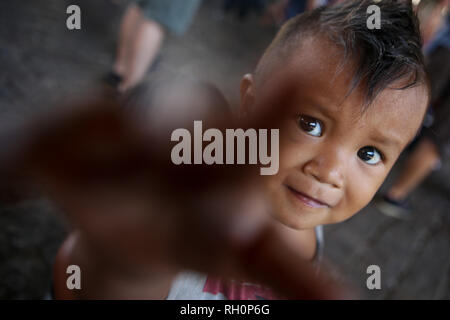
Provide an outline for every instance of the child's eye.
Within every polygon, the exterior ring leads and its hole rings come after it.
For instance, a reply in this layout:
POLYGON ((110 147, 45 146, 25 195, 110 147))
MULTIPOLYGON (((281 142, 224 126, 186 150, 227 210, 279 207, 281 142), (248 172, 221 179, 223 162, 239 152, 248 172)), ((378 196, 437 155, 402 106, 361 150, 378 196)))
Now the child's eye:
POLYGON ((301 115, 299 118, 299 125, 303 131, 304 131, 313 136, 319 137, 322 136, 322 123, 321 121, 309 116, 301 115))
POLYGON ((370 146, 367 146, 360 149, 359 150, 357 154, 360 159, 361 159, 368 164, 373 165, 377 164, 378 163, 382 160, 382 156, 380 152, 374 147, 370 146))

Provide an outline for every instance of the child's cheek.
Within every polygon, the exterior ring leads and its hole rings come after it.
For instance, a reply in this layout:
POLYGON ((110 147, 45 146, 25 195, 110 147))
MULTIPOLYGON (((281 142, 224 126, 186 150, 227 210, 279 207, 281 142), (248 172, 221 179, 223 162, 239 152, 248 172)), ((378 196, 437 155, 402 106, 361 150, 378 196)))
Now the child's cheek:
POLYGON ((289 118, 286 122, 284 122, 282 127, 280 131, 281 133, 281 140, 289 141, 292 143, 299 143, 304 142, 306 137, 308 137, 306 133, 301 130, 298 124, 297 116, 289 118))
POLYGON ((306 158, 308 154, 312 153, 315 148, 320 144, 321 140, 320 138, 311 136, 304 132, 300 129, 295 121, 291 120, 284 125, 280 131, 280 163, 283 163, 283 161, 294 157, 297 159, 302 158, 306 158))
POLYGON ((305 162, 313 156, 314 148, 314 144, 307 140, 309 139, 299 138, 295 139, 297 140, 287 139, 280 139, 279 166, 279 171, 282 172, 288 170, 299 170, 305 162))
POLYGON ((386 175, 385 170, 378 169, 371 172, 367 172, 367 168, 355 168, 347 173, 346 185, 344 192, 344 196, 340 204, 335 209, 337 210, 332 214, 334 223, 343 221, 353 216, 369 204, 383 182, 386 175))

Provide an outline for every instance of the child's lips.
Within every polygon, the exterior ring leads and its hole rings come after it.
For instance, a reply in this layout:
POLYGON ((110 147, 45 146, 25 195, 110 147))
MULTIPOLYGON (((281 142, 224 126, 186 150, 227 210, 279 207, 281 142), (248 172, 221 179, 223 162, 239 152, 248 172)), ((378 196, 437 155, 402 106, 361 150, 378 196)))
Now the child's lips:
POLYGON ((305 205, 314 208, 327 208, 331 206, 328 204, 318 199, 313 198, 306 194, 296 190, 289 186, 287 186, 287 187, 292 194, 305 205))

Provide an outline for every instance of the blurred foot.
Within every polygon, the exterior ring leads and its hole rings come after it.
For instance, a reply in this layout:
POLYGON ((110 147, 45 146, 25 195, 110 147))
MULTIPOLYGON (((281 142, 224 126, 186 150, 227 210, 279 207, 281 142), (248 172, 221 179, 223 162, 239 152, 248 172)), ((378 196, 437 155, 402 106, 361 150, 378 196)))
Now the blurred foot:
POLYGON ((382 213, 388 216, 393 217, 398 219, 407 220, 411 218, 411 208, 409 204, 405 201, 401 201, 391 198, 385 195, 380 199, 375 202, 376 208, 382 213))

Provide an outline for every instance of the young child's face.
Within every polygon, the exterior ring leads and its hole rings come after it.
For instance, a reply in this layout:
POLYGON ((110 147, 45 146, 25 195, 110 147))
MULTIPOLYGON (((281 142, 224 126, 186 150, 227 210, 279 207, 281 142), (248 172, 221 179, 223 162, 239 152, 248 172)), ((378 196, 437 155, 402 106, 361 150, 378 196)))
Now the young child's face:
MULTIPOLYGON (((280 130, 280 168, 277 175, 267 176, 266 183, 268 193, 273 205, 275 218, 284 224, 296 229, 310 228, 318 225, 340 222, 352 216, 369 203, 391 169, 401 152, 413 138, 421 123, 427 105, 427 91, 424 85, 404 90, 385 89, 368 108, 365 113, 361 113, 364 98, 361 88, 356 89, 346 98, 352 73, 346 69, 336 75, 335 71, 341 60, 338 49, 329 44, 324 40, 305 40, 295 57, 291 58, 287 64, 288 70, 295 70, 298 93, 294 99, 295 111, 289 117, 286 123, 280 130)), ((252 77, 244 77, 241 88, 243 108, 252 108, 247 105, 258 99, 258 89, 253 84, 252 77)))

